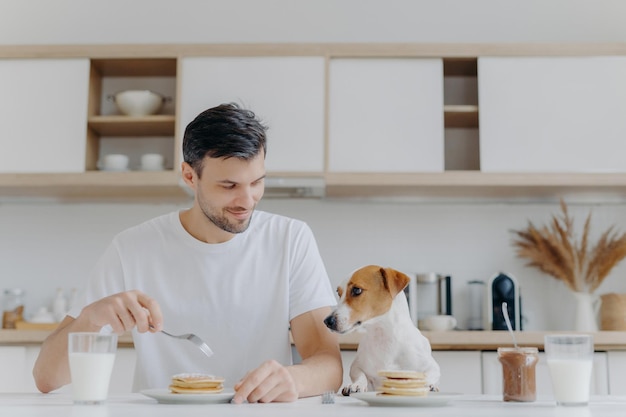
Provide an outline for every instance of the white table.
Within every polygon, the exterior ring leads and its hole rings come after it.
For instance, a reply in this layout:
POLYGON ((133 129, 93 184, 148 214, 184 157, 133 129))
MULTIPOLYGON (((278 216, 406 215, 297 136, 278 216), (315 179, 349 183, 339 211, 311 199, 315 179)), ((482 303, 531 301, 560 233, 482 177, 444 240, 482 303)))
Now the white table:
POLYGON ((135 417, 148 416, 152 417, 195 416, 243 416, 302 417, 313 416, 334 417, 389 416, 432 416, 529 417, 545 417, 549 416, 568 417, 625 416, 626 412, 626 397, 618 396, 593 397, 589 407, 557 407, 553 401, 540 399, 532 403, 503 403, 500 396, 462 396, 442 407, 374 407, 353 398, 337 397, 335 404, 322 404, 320 397, 307 398, 291 403, 251 404, 236 405, 232 404, 159 404, 154 400, 139 394, 112 396, 105 405, 85 406, 73 405, 69 394, 6 394, 0 394, 0 416, 15 417, 68 417, 105 417, 130 416, 135 417))

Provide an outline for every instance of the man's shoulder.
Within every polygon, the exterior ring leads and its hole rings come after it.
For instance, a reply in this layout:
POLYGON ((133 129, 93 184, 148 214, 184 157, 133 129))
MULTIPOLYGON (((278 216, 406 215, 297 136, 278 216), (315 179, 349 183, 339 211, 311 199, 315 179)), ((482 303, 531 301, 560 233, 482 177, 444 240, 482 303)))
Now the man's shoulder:
POLYGON ((161 234, 165 231, 172 228, 174 224, 173 217, 177 215, 177 212, 171 212, 147 220, 143 222, 128 228, 122 231, 115 236, 114 240, 121 241, 125 241, 150 238, 156 234, 161 234))

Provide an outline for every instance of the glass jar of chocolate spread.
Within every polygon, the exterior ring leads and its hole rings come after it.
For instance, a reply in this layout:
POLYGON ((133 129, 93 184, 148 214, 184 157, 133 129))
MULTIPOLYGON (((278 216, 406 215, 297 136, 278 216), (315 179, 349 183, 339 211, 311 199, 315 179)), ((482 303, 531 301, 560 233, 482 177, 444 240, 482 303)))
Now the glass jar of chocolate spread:
POLYGON ((498 348, 498 359, 502 363, 503 377, 503 401, 531 402, 536 400, 536 378, 535 367, 538 361, 538 349, 535 347, 528 347, 520 348, 508 347, 506 348, 498 348))

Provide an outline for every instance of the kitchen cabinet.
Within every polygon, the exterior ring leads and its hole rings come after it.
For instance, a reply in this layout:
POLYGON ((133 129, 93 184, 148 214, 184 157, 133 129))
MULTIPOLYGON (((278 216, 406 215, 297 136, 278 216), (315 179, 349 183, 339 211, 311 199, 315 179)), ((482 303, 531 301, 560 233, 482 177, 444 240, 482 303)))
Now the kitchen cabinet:
MULTIPOLYGON (((481 351, 434 351, 433 355, 441 367, 440 390, 447 392, 460 392, 470 394, 480 394, 482 389, 481 380, 481 351)), ((32 369, 40 349, 38 344, 31 346, 0 346, 0 367, 3 371, 0 380, 0 392, 37 392, 32 375, 32 369)), ((136 358, 135 349, 119 347, 117 353, 110 386, 111 393, 123 393, 132 392, 132 387, 136 358)), ((343 386, 350 382, 349 369, 356 355, 356 350, 343 350, 342 355, 344 374, 343 386)), ((58 391, 65 391, 70 390, 71 386, 67 385, 58 391)), ((295 361, 298 361, 297 352, 293 348, 295 361)))
POLYGON ((442 172, 444 168, 443 74, 443 63, 441 59, 336 59, 330 60, 329 79, 329 154, 328 172, 364 172, 371 173, 394 172, 442 172))
POLYGON ((181 137, 187 124, 202 111, 223 103, 235 102, 246 108, 252 109, 268 128, 266 168, 269 173, 295 173, 322 177, 324 168, 324 109, 325 61, 323 57, 186 57, 181 60, 181 100, 179 133, 181 137))
MULTIPOLYGON (((480 394, 482 391, 481 374, 482 376, 481 361, 481 351, 433 351, 433 356, 440 366, 441 372, 441 376, 439 386, 441 392, 458 392, 468 394, 480 394)), ((351 382, 350 375, 350 367, 356 356, 356 350, 341 350, 344 373, 342 386, 345 386, 351 382)))
POLYGON ((27 374, 25 373, 26 353, 26 348, 22 346, 0 346, 0 392, 21 392, 26 383, 27 374))
MULTIPOLYGON (((502 394, 502 364, 498 361, 497 352, 482 352, 483 394, 502 394)), ((594 355, 591 388, 591 395, 609 395, 609 368, 613 373, 613 368, 610 368, 607 360, 607 352, 596 352, 594 355)), ((535 367, 536 376, 536 391, 542 395, 551 396, 553 393, 549 371, 544 352, 539 352, 539 361, 535 367)))
MULTIPOLYGON (((40 345, 24 345, 22 346, 0 346, 0 393, 5 392, 38 392, 32 376, 32 370, 40 350, 40 345)), ((112 394, 120 394, 132 392, 133 378, 136 359, 136 354, 134 348, 122 347, 118 347, 111 377, 109 392, 112 394)), ((69 392, 71 389, 71 384, 60 388, 54 392, 69 392)))
POLYGON ((160 153, 165 157, 167 169, 179 168, 179 156, 177 152, 174 139, 175 128, 176 80, 177 60, 173 58, 115 58, 103 59, 90 59, 89 99, 87 141, 87 157, 85 162, 87 170, 98 170, 98 162, 103 155, 110 153, 122 153, 130 156, 130 167, 133 171, 138 168, 140 153, 160 153), (112 98, 115 93, 129 89, 143 89, 152 90, 167 98, 158 114, 137 117, 119 114, 112 98))
POLYGON ((134 154, 136 160, 142 152, 164 152, 174 165, 174 136, 175 114, 140 117, 131 117, 115 114, 113 103, 106 97, 115 92, 110 88, 147 88, 146 80, 156 77, 169 78, 169 85, 175 86, 176 59, 118 58, 109 58, 111 51, 107 48, 101 52, 108 58, 91 57, 78 51, 66 55, 51 48, 52 55, 64 57, 54 59, 34 58, 27 54, 27 58, 0 60, 0 89, 3 93, 0 99, 0 145, 4 149, 0 154, 0 196, 51 197, 57 199, 94 199, 123 200, 160 198, 165 195, 178 199, 188 197, 179 184, 179 176, 174 171, 150 172, 101 172, 97 167, 101 154, 117 152, 134 154), (151 147, 165 135, 169 137, 159 151, 151 147), (139 140, 149 136, 157 136, 142 144, 138 147, 139 140), (126 87, 115 81, 126 77, 126 87))
POLYGON ((480 118, 480 163, 482 172, 626 172, 623 155, 626 150, 626 120, 623 116, 626 106, 626 57, 616 56, 609 57, 595 56, 591 57, 482 57, 478 59, 480 118))
POLYGON ((612 395, 626 395, 626 351, 609 351, 607 354, 607 360, 609 372, 608 374, 609 380, 609 393, 612 395))
POLYGON ((440 366, 441 371, 441 375, 439 387, 441 392, 451 392, 469 394, 482 394, 482 388, 481 351, 433 351, 433 356, 440 366))
POLYGON ((617 160, 623 145, 612 141, 626 133, 619 111, 624 108, 626 43, 610 44, 304 44, 0 45, 0 86, 3 92, 0 131, 0 147, 27 153, 33 161, 7 157, 0 151, 0 197, 51 197, 58 200, 157 201, 188 201, 189 196, 179 177, 182 132, 191 117, 211 103, 234 100, 252 108, 269 123, 268 179, 323 179, 327 197, 371 197, 406 196, 419 199, 551 199, 578 193, 601 199, 626 192, 626 173, 617 160), (113 112, 107 97, 118 89, 134 86, 163 89, 172 99, 160 115, 141 118, 122 117, 113 112), (100 155, 122 149, 133 157, 153 146, 167 158, 167 170, 156 172, 102 172, 96 169, 100 155), (15 138, 16 129, 29 134, 28 144, 37 143, 37 156, 15 138), (565 156, 554 157, 555 149, 569 150, 565 156), (31 123, 32 114, 37 114, 37 123, 31 123), (13 86, 21 86, 17 98, 13 86), (537 79, 549 84, 543 89, 537 79))
POLYGON ((480 171, 480 159, 479 122, 477 63, 477 58, 444 58, 443 65, 444 120, 445 171, 480 171))
POLYGON ((82 58, 73 59, 0 59, 0 149, 0 173, 55 173, 62 172, 81 173, 85 171, 84 159, 86 150, 85 131, 87 113, 89 60, 82 58))
POLYGON ((341 351, 343 370, 343 380, 342 387, 343 387, 351 383, 350 372, 350 368, 352 363, 356 357, 356 350, 343 350, 341 351))
MULTIPOLYGON (((502 379, 502 368, 495 351, 498 346, 510 346, 511 340, 507 332, 497 331, 469 331, 427 332, 423 334, 430 340, 434 357, 440 365, 441 371, 440 387, 442 391, 472 394, 488 394, 501 395, 502 379)), ((49 335, 50 331, 30 331, 0 330, 0 392, 6 392, 6 386, 10 391, 31 392, 36 389, 32 377, 32 369, 43 341, 49 335)), ((624 378, 626 367, 626 337, 623 332, 602 331, 594 334, 594 341, 596 349, 594 364, 594 392, 598 394, 623 395, 626 385, 624 378)), ((120 339, 112 378, 113 383, 111 389, 118 393, 130 392, 132 388, 136 356, 130 334, 124 334, 120 339)), ((356 355, 356 349, 362 336, 359 331, 340 336, 344 373, 344 385, 349 383, 349 369, 356 355)), ((551 394, 550 380, 544 353, 540 351, 540 360, 537 366, 537 377, 538 389, 551 394)), ((519 343, 524 346, 536 346, 542 351, 544 336, 550 332, 525 332, 518 332, 516 336, 519 343)), ((301 360, 296 349, 292 346, 293 359, 296 364, 301 360)), ((63 390, 71 389, 66 386, 63 390)))

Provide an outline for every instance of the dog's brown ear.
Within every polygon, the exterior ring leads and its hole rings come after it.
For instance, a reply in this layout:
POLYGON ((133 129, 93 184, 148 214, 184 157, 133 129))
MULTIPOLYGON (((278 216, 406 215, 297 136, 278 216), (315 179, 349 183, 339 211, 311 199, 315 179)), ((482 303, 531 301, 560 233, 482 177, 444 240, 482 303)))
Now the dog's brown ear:
POLYGON ((340 286, 338 286, 336 290, 337 294, 338 294, 339 298, 341 298, 343 293, 343 288, 340 286))
POLYGON ((401 272, 391 268, 380 268, 380 271, 383 277, 384 284, 386 288, 390 291, 391 295, 394 297, 408 285, 411 279, 405 274, 401 272))

